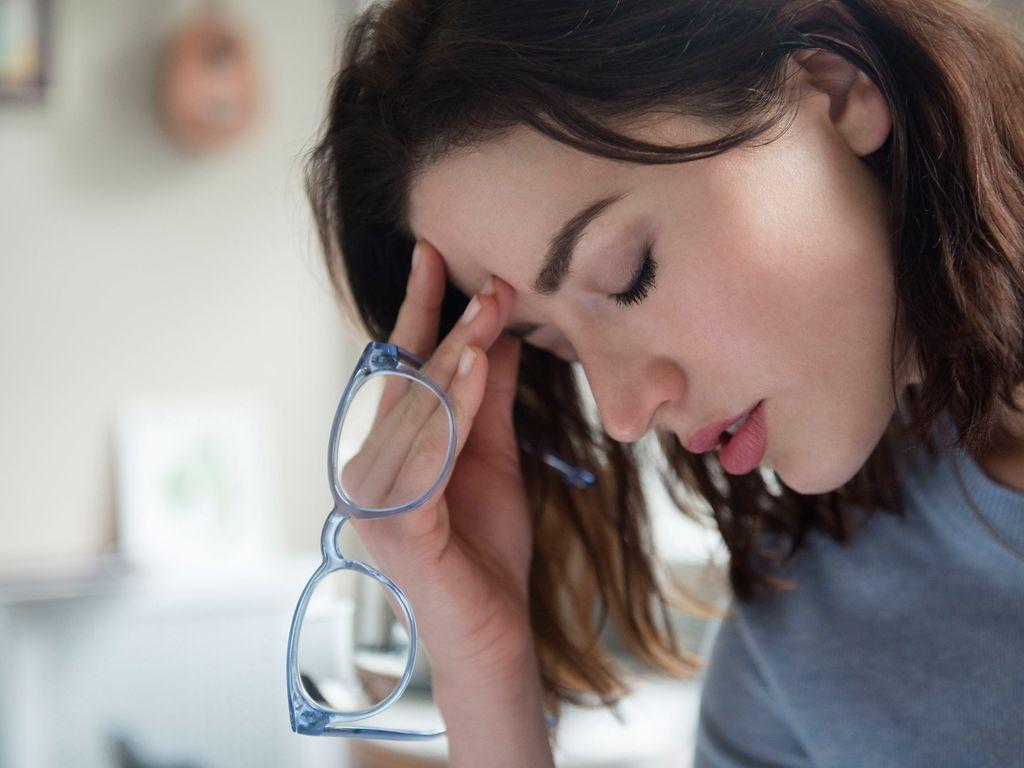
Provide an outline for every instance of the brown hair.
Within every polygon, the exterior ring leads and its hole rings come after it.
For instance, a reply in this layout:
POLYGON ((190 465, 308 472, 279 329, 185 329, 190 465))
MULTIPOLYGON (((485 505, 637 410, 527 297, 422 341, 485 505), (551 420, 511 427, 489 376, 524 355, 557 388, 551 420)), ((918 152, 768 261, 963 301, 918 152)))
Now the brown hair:
MULTIPOLYGON (((354 20, 347 34, 324 125, 306 165, 308 189, 334 289, 374 339, 388 339, 403 299, 414 239, 408 224, 408 192, 416 173, 459 148, 494 139, 521 123, 589 154, 640 163, 677 163, 715 155, 767 135, 785 117, 785 60, 799 49, 825 49, 846 58, 870 76, 887 98, 893 120, 890 138, 866 161, 889 188, 898 310, 916 342, 913 353, 922 381, 896 393, 896 327, 891 366, 898 411, 867 462, 849 482, 829 493, 803 496, 757 472, 735 477, 722 472, 715 453, 691 455, 671 435, 659 434, 660 478, 681 512, 699 520, 714 519, 730 552, 729 581, 738 600, 751 600, 762 588, 781 585, 771 569, 798 550, 812 528, 844 542, 856 527, 847 509, 903 511, 892 452, 909 436, 933 450, 930 429, 946 407, 960 433, 956 443, 974 454, 1010 437, 999 430, 1024 371, 1024 284, 1020 261, 1024 248, 1024 50, 1004 19, 979 4, 952 0, 598 0, 397 0, 371 5, 354 20), (724 139, 680 148, 642 143, 610 126, 667 109, 722 127, 724 139)), ((608 617, 629 653, 663 671, 690 673, 704 662, 680 647, 667 610, 672 605, 702 606, 683 589, 668 590, 652 551, 646 502, 639 477, 639 446, 614 442, 588 417, 571 363, 524 344, 514 417, 519 436, 596 472, 598 485, 582 490, 566 486, 530 453, 521 457, 534 518, 534 555, 530 577, 531 619, 549 708, 561 701, 614 703, 627 689, 601 634, 608 617)), ((441 333, 447 335, 468 299, 449 283, 442 310, 441 333)))

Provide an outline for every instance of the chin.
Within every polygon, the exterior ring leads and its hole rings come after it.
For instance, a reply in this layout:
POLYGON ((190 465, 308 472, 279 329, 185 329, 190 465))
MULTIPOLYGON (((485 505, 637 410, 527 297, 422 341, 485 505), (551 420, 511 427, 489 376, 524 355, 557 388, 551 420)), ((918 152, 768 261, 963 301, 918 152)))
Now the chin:
POLYGON ((833 455, 833 462, 824 464, 816 456, 812 456, 797 468, 784 462, 772 468, 781 483, 791 490, 803 495, 815 495, 828 493, 836 490, 851 480, 863 466, 863 462, 843 461, 842 455, 833 455))
POLYGON ((805 430, 796 443, 796 448, 790 443, 784 443, 777 439, 774 446, 769 442, 767 461, 762 462, 762 468, 769 463, 779 482, 787 488, 802 495, 818 495, 830 493, 844 486, 861 471, 884 435, 888 417, 884 414, 870 431, 861 427, 847 428, 842 421, 833 421, 828 432, 805 430), (773 446, 778 453, 772 453, 773 446))

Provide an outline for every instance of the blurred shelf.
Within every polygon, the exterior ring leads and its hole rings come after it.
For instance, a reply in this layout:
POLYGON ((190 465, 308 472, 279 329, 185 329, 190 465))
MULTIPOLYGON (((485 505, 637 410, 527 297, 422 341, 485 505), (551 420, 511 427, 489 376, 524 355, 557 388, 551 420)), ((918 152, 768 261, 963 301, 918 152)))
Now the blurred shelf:
POLYGON ((319 558, 311 556, 276 557, 256 563, 250 568, 216 568, 185 566, 178 571, 146 571, 135 566, 115 552, 87 557, 0 563, 0 607, 89 598, 128 595, 196 596, 209 598, 226 597, 284 591, 296 599, 303 584, 319 564, 319 558))

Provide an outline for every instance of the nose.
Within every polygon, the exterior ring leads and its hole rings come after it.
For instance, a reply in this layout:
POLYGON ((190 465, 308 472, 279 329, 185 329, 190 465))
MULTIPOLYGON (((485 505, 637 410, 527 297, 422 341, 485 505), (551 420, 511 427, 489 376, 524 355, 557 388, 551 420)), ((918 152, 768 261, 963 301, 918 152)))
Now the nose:
POLYGON ((580 359, 604 429, 613 440, 624 443, 631 443, 640 439, 654 424, 654 417, 659 407, 667 408, 683 394, 685 387, 682 373, 673 362, 663 358, 629 359, 616 359, 606 355, 599 355, 588 361, 580 359))

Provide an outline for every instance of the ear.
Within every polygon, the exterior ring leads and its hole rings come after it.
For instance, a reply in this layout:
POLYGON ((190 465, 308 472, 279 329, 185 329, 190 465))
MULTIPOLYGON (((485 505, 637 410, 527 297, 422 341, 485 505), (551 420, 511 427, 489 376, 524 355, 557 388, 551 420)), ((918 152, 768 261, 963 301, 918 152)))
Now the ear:
POLYGON ((871 154, 884 144, 892 129, 891 111, 882 92, 865 73, 843 57, 821 49, 801 50, 790 57, 790 74, 805 91, 824 93, 830 97, 828 116, 839 133, 843 136, 853 152, 862 157, 871 154))

